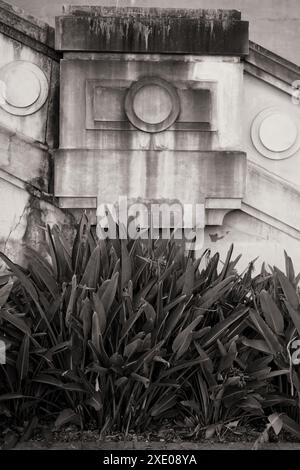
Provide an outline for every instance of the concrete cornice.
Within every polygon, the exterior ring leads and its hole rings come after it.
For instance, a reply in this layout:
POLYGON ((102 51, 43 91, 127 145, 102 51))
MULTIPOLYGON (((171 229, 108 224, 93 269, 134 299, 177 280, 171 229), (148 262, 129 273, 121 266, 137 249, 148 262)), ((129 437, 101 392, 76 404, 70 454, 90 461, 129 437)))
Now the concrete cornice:
POLYGON ((167 8, 143 7, 124 7, 94 6, 85 6, 63 5, 63 13, 67 15, 84 16, 91 16, 92 15, 104 17, 115 17, 121 15, 125 17, 135 16, 136 17, 162 17, 191 18, 191 17, 199 19, 199 18, 211 20, 217 19, 222 20, 234 19, 235 20, 241 20, 241 11, 237 10, 219 9, 209 9, 167 8))
POLYGON ((8 4, 4 1, 0 0, 0 33, 1 33, 55 60, 59 61, 61 56, 54 48, 55 36, 54 28, 43 22, 27 14, 21 9, 8 4))
POLYGON ((66 9, 64 15, 56 17, 56 49, 64 51, 106 52, 139 53, 184 54, 234 56, 238 57, 247 55, 249 42, 248 33, 248 21, 242 21, 240 12, 235 10, 222 10, 150 8, 98 7, 70 7, 66 9))
MULTIPOLYGON (((28 14, 23 10, 0 0, 0 33, 12 38, 58 61, 60 60, 61 54, 55 50, 55 30, 48 24, 28 14)), ((249 54, 245 58, 245 71, 250 74, 276 87, 289 94, 293 92, 292 85, 293 81, 300 80, 300 67, 293 63, 288 61, 276 54, 251 41, 249 43, 249 54)), ((184 17, 184 15, 202 15, 226 18, 230 16, 237 20, 241 18, 240 12, 233 10, 226 11, 220 10, 182 10, 171 9, 162 11, 177 17, 184 17)), ((91 7, 75 7, 69 6, 64 9, 65 14, 76 15, 84 15, 92 12, 106 16, 110 16, 118 10, 106 7, 94 7, 93 11, 91 7)), ((158 13, 159 9, 123 8, 129 15, 134 13, 135 15, 142 14, 158 13)))
POLYGON ((272 52, 255 43, 250 41, 249 54, 245 59, 245 72, 250 74, 291 95, 295 89, 291 86, 296 80, 300 80, 300 67, 293 63, 288 61, 272 52))

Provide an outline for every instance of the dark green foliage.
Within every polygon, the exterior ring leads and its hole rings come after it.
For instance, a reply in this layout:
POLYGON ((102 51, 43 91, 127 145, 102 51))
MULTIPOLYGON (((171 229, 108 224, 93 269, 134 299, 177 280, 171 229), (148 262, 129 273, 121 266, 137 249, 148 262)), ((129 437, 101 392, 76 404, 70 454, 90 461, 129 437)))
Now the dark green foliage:
POLYGON ((48 230, 49 261, 32 250, 28 251, 28 270, 12 263, 4 254, 0 254, 12 274, 14 282, 0 279, 0 339, 7 344, 7 365, 0 365, 0 413, 10 416, 16 423, 29 422, 29 433, 33 418, 54 416, 57 427, 70 422, 86 426, 96 421, 102 435, 111 430, 126 432, 132 429, 138 432, 157 426, 167 419, 192 429, 195 435, 205 428, 211 434, 222 425, 237 421, 275 416, 268 424, 280 421, 284 427, 295 434, 299 433, 299 402, 300 384, 297 366, 292 366, 289 347, 292 339, 300 335, 300 306, 296 279, 290 258, 286 255, 286 275, 276 269, 269 273, 263 268, 260 275, 252 277, 253 264, 241 277, 235 270, 238 259, 232 260, 232 247, 221 269, 218 254, 211 257, 206 252, 199 261, 187 254, 171 240, 142 241, 138 240, 95 240, 87 219, 83 216, 71 251, 57 227, 48 230))

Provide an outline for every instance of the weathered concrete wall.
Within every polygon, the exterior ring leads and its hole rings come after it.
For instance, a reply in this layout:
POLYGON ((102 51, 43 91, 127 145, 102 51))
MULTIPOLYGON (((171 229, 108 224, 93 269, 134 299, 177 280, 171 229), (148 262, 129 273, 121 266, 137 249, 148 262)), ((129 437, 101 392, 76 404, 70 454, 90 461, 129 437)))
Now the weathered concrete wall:
POLYGON ((96 209, 105 204, 117 204, 120 197, 150 203, 205 204, 206 222, 202 218, 201 225, 215 223, 213 219, 226 209, 239 208, 245 192, 246 156, 240 149, 242 145, 240 120, 243 86, 243 66, 241 59, 249 51, 248 22, 241 20, 240 11, 209 10, 72 7, 56 20, 56 46, 62 53, 60 84, 60 150, 55 153, 55 196, 59 197, 62 207, 76 208, 84 206, 96 209))
POLYGON ((59 79, 59 56, 53 48, 54 36, 49 27, 22 14, 17 15, 0 1, 0 173, 0 250, 4 252, 16 262, 25 263, 24 254, 28 245, 44 253, 45 231, 46 224, 60 223, 68 232, 72 231, 72 217, 59 209, 53 196, 52 181, 53 164, 52 151, 58 144, 58 101, 59 79))
POLYGON ((233 150, 241 147, 242 132, 240 117, 242 110, 243 88, 243 65, 234 57, 183 56, 159 55, 107 55, 74 54, 61 61, 61 106, 60 147, 69 149, 90 148, 125 150, 186 150, 190 151, 213 150, 233 150), (123 97, 118 98, 120 81, 125 94, 132 84, 144 77, 152 77, 158 76, 179 89, 181 107, 190 106, 189 115, 180 117, 178 123, 193 121, 196 130, 192 132, 190 128, 186 130, 179 123, 176 128, 172 126, 162 133, 149 133, 141 132, 132 126, 128 128, 116 129, 116 123, 125 120, 123 97), (191 98, 195 100, 199 108, 202 104, 201 98, 194 89, 196 85, 204 90, 211 91, 213 103, 211 128, 206 133, 204 129, 196 129, 197 121, 202 117, 191 106, 191 98), (97 108, 94 112, 101 116, 87 116, 97 87, 101 89, 103 94, 108 90, 116 95, 115 99, 120 109, 120 116, 113 117, 112 101, 95 101, 97 108), (113 126, 100 129, 100 124, 93 124, 90 120, 108 121, 109 112, 111 121, 117 121, 113 126), (86 90, 85 81, 96 82, 90 90, 86 90), (188 103, 188 91, 193 94, 188 103), (87 111, 77 114, 78 109, 87 111), (230 108, 230 120, 227 116, 230 108))
MULTIPOLYGON (((103 58, 93 56, 98 65, 92 65, 78 53, 68 52, 63 62, 65 93, 61 113, 61 147, 67 150, 66 154, 68 171, 66 180, 70 186, 65 185, 60 172, 57 177, 61 192, 65 196, 65 207, 73 207, 71 198, 81 193, 87 198, 76 202, 83 208, 102 193, 88 194, 90 180, 97 187, 102 176, 98 159, 104 149, 116 159, 109 159, 105 178, 112 191, 116 191, 116 185, 112 186, 118 153, 126 145, 129 161, 134 151, 149 152, 170 150, 198 152, 204 151, 237 150, 246 151, 248 159, 247 191, 241 204, 242 194, 238 193, 239 209, 229 212, 228 200, 215 197, 209 200, 207 208, 209 225, 206 229, 205 247, 220 251, 223 259, 231 243, 235 243, 235 253, 244 253, 239 267, 244 268, 250 260, 260 255, 260 260, 283 267, 285 248, 295 260, 296 269, 300 271, 300 218, 298 212, 300 201, 300 161, 299 131, 300 107, 292 104, 290 92, 290 78, 276 79, 276 73, 267 73, 262 65, 256 75, 247 62, 244 84, 242 78, 242 66, 237 58, 202 57, 183 65, 185 80, 210 80, 219 82, 218 119, 218 133, 208 140, 190 135, 186 140, 179 130, 148 135, 144 132, 130 130, 130 138, 119 139, 113 129, 98 131, 102 124, 96 109, 96 120, 77 109, 85 109, 86 99, 84 80, 109 80, 114 79, 137 80, 144 74, 158 74, 171 81, 180 78, 183 70, 156 58, 153 62, 140 56, 140 63, 132 56, 126 58, 126 68, 119 60, 115 65, 103 66, 103 58), (90 157, 76 166, 76 149, 83 147, 90 157), (274 136, 274 141, 279 150, 274 152, 269 144, 270 131, 274 136), (285 122, 287 132, 278 132, 278 122, 285 122), (281 120, 283 114, 292 117, 292 124, 281 120), (284 142, 276 137, 285 133, 288 139, 284 142), (81 181, 82 175, 87 175, 86 180, 81 181)), ((53 35, 47 26, 24 17, 18 23, 19 31, 3 27, 0 36, 0 75, 8 64, 15 64, 12 77, 22 63, 31 64, 42 71, 49 86, 45 102, 32 113, 22 115, 24 109, 35 105, 34 90, 30 89, 22 96, 9 92, 11 103, 0 109, 0 248, 15 260, 23 262, 24 247, 28 244, 44 252, 44 224, 58 222, 67 232, 72 231, 73 218, 58 209, 52 194, 52 150, 58 146, 57 117, 57 103, 59 68, 59 58, 53 48, 53 35), (7 112, 19 106, 20 114, 7 112), (33 103, 26 102, 33 95, 33 103)), ((242 7, 244 19, 261 18, 251 23, 252 38, 288 58, 298 62, 298 48, 293 48, 293 40, 299 40, 299 2, 291 0, 286 2, 201 1, 201 7, 242 7), (282 20, 279 27, 278 18, 282 20)), ((14 1, 21 6, 40 17, 61 14, 61 2, 14 1)), ((195 188, 203 176, 193 171, 193 179, 189 178, 190 169, 186 168, 185 176, 177 182, 181 194, 191 189, 191 179, 195 188)), ((232 174, 232 189, 244 191, 244 171, 232 174)), ((155 174, 154 169, 148 179, 148 196, 152 193, 151 189, 155 174)), ((133 158, 131 163, 123 174, 138 170, 133 158)), ((298 70, 287 67, 287 76, 299 76, 298 70)), ((139 184, 131 183, 138 197, 141 193, 139 184)), ((199 7, 198 3, 191 0, 183 6, 199 7)), ((169 169, 166 165, 165 180, 170 182, 169 169)), ((182 7, 182 2, 170 2, 172 7, 182 7)), ((158 2, 149 0, 148 6, 158 6, 158 2)), ((127 3, 141 7, 141 1, 127 3)), ((208 177, 205 184, 212 189, 208 177)), ((211 168, 208 176, 215 177, 211 168)), ((141 170, 146 168, 139 160, 141 170)), ((226 175, 230 178, 229 168, 226 175)))
MULTIPOLYGON (((300 180, 300 145, 297 138, 295 151, 292 155, 286 154, 286 158, 280 158, 276 159, 268 158, 263 154, 253 144, 253 140, 260 131, 253 128, 251 133, 253 122, 255 127, 257 117, 262 113, 272 108, 288 116, 295 123, 298 130, 300 129, 300 106, 293 104, 291 96, 269 84, 265 83, 250 75, 246 74, 245 79, 243 114, 244 134, 243 143, 249 159, 259 165, 287 181, 299 186, 300 180)), ((275 143, 276 135, 276 130, 279 134, 284 132, 284 129, 275 129, 273 137, 275 143)))
POLYGON ((235 211, 230 213, 226 216, 222 227, 210 227, 206 229, 205 238, 205 247, 211 249, 212 253, 219 252, 221 260, 225 260, 231 243, 235 244, 233 256, 237 256, 242 253, 242 257, 238 263, 237 267, 239 272, 243 272, 247 267, 250 261, 257 260, 254 265, 256 273, 260 272, 262 263, 266 263, 266 267, 275 265, 280 269, 285 270, 285 266, 284 249, 291 256, 297 273, 300 272, 300 264, 299 249, 300 243, 299 238, 296 238, 276 228, 270 224, 264 222, 241 211, 235 211))
POLYGON ((300 219, 299 215, 300 199, 300 108, 298 100, 293 100, 291 95, 292 89, 288 84, 293 82, 300 70, 292 67, 277 57, 272 58, 267 51, 262 51, 262 55, 255 56, 245 64, 246 70, 244 81, 243 116, 243 150, 246 151, 248 164, 246 193, 242 203, 241 211, 234 211, 227 214, 222 227, 208 227, 206 231, 206 243, 213 251, 219 251, 225 256, 230 244, 235 243, 235 254, 243 253, 243 257, 239 264, 241 268, 245 268, 249 260, 259 257, 257 268, 263 261, 284 268, 284 249, 292 256, 297 270, 300 271, 300 219), (259 68, 253 68, 252 64, 257 63, 259 68))
POLYGON ((41 18, 54 25, 54 16, 61 14, 62 5, 78 4, 85 5, 129 6, 175 8, 217 8, 230 9, 235 8, 241 10, 243 14, 243 18, 250 21, 250 39, 260 44, 278 54, 300 65, 300 52, 299 48, 300 40, 300 0, 188 0, 149 0, 92 0, 79 0, 75 2, 71 0, 10 0, 10 4, 14 4, 24 9, 38 18, 41 18))
MULTIPOLYGON (((45 256, 50 256, 46 246, 46 242, 45 229, 47 225, 58 224, 64 232, 67 238, 72 238, 73 224, 73 218, 68 214, 60 210, 53 204, 48 202, 36 194, 31 187, 22 185, 19 180, 14 180, 6 175, 2 178, 0 174, 0 250, 15 262, 25 265, 27 261, 26 254, 26 247, 30 247, 38 251, 45 256)), ((6 266, 0 265, 0 273, 5 267, 6 266)))

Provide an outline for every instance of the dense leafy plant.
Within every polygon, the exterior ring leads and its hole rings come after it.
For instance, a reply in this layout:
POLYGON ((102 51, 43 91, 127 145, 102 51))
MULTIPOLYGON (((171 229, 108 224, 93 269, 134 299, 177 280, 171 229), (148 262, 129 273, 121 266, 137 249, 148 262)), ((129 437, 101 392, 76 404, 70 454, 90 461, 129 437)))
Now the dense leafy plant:
POLYGON ((49 260, 29 249, 27 270, 11 262, 4 254, 0 255, 12 273, 12 280, 4 283, 0 289, 0 339, 7 345, 7 364, 0 366, 0 412, 18 423, 29 422, 30 429, 38 418, 55 417, 57 427, 73 421, 84 427, 95 421, 101 434, 113 430, 126 433, 132 429, 138 432, 160 425, 165 420, 190 428, 195 436, 205 428, 208 436, 225 425, 249 419, 272 417, 269 424, 276 422, 276 432, 283 426, 299 436, 299 372, 291 364, 289 347, 292 339, 300 333, 300 310, 297 283, 291 261, 286 254, 287 276, 277 269, 267 272, 264 267, 258 276, 252 277, 253 264, 240 276, 235 268, 239 258, 232 260, 232 246, 221 268, 218 254, 211 257, 207 251, 197 260, 171 240, 96 240, 87 219, 83 215, 71 251, 57 226, 47 229, 49 260))

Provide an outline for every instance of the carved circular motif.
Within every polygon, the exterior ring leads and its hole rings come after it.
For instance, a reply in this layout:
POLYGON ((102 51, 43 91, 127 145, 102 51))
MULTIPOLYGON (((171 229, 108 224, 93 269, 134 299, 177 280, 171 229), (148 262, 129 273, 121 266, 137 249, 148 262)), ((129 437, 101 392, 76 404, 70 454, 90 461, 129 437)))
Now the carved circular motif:
POLYGON ((288 158, 295 154, 300 147, 300 141, 299 124, 296 119, 285 111, 275 107, 273 108, 268 108, 257 115, 253 122, 251 132, 252 141, 257 150, 265 157, 275 160, 280 160, 288 158))
POLYGON ((176 89, 169 83, 157 77, 148 77, 140 80, 132 85, 126 96, 125 105, 125 111, 130 122, 137 128, 146 132, 152 133, 164 131, 176 121, 180 111, 180 104, 178 95, 176 89))
POLYGON ((144 120, 146 115, 147 123, 152 124, 158 124, 166 120, 172 111, 173 105, 171 97, 169 93, 166 89, 159 86, 150 84, 143 87, 138 90, 134 97, 133 104, 133 108, 136 114, 139 119, 144 120), (149 100, 149 97, 154 97, 154 99, 149 100))
POLYGON ((22 116, 33 114, 41 108, 47 99, 49 88, 47 78, 41 69, 36 65, 30 62, 20 60, 9 63, 0 69, 0 106, 6 111, 13 115, 22 116))

